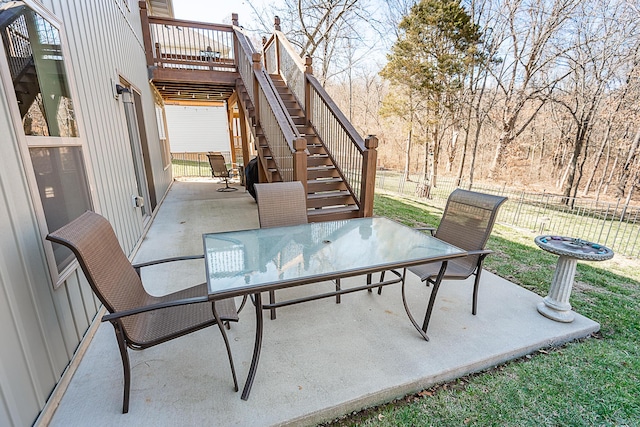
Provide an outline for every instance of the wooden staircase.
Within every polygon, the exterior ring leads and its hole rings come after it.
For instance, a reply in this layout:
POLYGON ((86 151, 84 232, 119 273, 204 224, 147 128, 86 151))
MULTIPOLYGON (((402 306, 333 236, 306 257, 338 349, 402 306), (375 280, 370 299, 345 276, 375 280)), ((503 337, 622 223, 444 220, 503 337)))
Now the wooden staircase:
POLYGON ((374 135, 362 138, 313 75, 310 58, 300 58, 277 25, 271 37, 263 43, 262 54, 258 52, 237 22, 237 15, 232 16, 232 25, 203 23, 149 16, 146 7, 141 6, 140 15, 143 31, 145 54, 151 79, 163 98, 183 102, 201 102, 228 101, 230 127, 236 117, 240 120, 239 136, 242 142, 243 157, 248 161, 250 145, 255 145, 259 155, 259 182, 277 182, 287 180, 306 180, 308 219, 313 222, 344 219, 372 215, 378 140, 374 135), (177 43, 193 54, 178 55, 162 43, 162 36, 167 30, 178 35, 177 43), (195 28, 206 32, 210 36, 195 39, 188 37, 184 28, 195 28), (280 75, 289 75, 304 86, 301 94, 298 85, 289 89, 280 75), (212 65, 210 56, 201 53, 213 52, 210 40, 214 40, 220 61, 212 65), (304 111, 304 104, 312 99, 314 103, 313 111, 304 111), (237 117, 234 111, 236 102, 240 111, 237 117))
POLYGON ((298 131, 307 141, 308 156, 307 161, 307 204, 309 221, 313 222, 352 218, 358 217, 358 207, 347 186, 322 142, 311 126, 307 126, 303 111, 296 99, 280 75, 272 74, 270 77, 298 131))

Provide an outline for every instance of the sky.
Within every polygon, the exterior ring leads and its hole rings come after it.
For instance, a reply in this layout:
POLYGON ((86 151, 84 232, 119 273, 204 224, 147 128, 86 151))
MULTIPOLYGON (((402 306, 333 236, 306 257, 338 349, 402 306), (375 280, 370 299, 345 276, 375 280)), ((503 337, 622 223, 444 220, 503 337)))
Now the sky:
POLYGON ((259 8, 268 1, 266 0, 173 0, 173 5, 175 18, 196 21, 215 23, 230 23, 232 13, 238 13, 240 25, 250 20, 253 14, 249 2, 259 8))

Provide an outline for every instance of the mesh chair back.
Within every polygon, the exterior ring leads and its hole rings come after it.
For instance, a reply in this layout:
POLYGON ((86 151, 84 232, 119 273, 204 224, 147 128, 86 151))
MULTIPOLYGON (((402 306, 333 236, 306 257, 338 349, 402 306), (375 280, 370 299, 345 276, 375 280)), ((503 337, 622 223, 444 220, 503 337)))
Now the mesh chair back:
POLYGON ((225 178, 229 178, 230 176, 229 170, 227 169, 225 160, 222 154, 207 154, 210 165, 212 172, 213 177, 225 178))
POLYGON ((51 241, 65 245, 73 251, 92 289, 108 311, 112 312, 127 310, 143 305, 148 296, 144 289, 140 278, 124 253, 110 224, 105 218, 93 212, 87 211, 79 217, 56 231, 49 234, 47 238, 51 241))
MULTIPOLYGON (((459 189, 456 189, 449 197, 442 218, 434 236, 467 251, 484 249, 496 219, 498 208, 507 199, 503 197, 459 189)), ((474 271, 478 261, 478 255, 473 255, 456 260, 456 264, 462 269, 461 273, 469 275, 474 271)))
POLYGON ((255 184, 256 199, 258 206, 259 220, 261 228, 304 224, 308 222, 307 216, 306 197, 304 187, 300 181, 294 181, 290 182, 280 182, 259 184, 255 184))

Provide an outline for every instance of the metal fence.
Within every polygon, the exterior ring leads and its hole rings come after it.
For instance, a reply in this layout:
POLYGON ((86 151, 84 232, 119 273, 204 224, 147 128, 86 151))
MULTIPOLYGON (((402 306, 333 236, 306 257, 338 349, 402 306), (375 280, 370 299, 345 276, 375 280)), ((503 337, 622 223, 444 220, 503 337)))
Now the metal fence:
MULTIPOLYGON (((207 157, 207 153, 186 153, 188 152, 177 153, 171 152, 172 168, 172 174, 174 178, 179 177, 211 177, 212 175, 211 168, 207 157)), ((224 157, 227 164, 231 164, 231 152, 220 152, 224 157)))
POLYGON ((494 186, 483 183, 471 185, 467 182, 457 183, 454 178, 439 177, 436 186, 427 189, 418 175, 404 181, 401 172, 378 169, 376 177, 376 188, 390 193, 421 200, 429 199, 430 204, 443 208, 450 193, 458 187, 493 194, 508 196, 508 200, 501 209, 498 218, 499 222, 529 231, 536 234, 552 234, 576 237, 606 245, 619 254, 634 258, 640 258, 640 207, 625 204, 623 200, 608 202, 579 198, 569 198, 544 192, 540 193, 513 190, 503 186, 494 186))

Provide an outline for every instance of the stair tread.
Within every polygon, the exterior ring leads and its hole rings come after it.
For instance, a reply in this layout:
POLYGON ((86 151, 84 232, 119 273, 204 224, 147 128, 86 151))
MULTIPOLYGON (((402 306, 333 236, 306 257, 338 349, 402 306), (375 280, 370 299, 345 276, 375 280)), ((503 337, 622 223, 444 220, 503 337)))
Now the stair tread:
POLYGON ((327 170, 327 171, 336 169, 334 165, 332 164, 330 165, 311 166, 307 167, 308 172, 309 171, 322 171, 327 170))
POLYGON ((313 216, 325 214, 348 213, 353 213, 358 211, 358 205, 349 205, 347 206, 342 206, 332 207, 317 209, 310 209, 306 212, 308 216, 313 216))
POLYGON ((307 182, 310 184, 321 183, 319 184, 326 183, 339 182, 343 182, 343 179, 340 177, 325 177, 327 178, 323 178, 308 180, 307 182))
POLYGON ((308 193, 307 196, 308 199, 320 199, 324 198, 341 197, 348 196, 350 195, 349 191, 345 190, 338 190, 336 191, 319 192, 315 193, 308 193))

